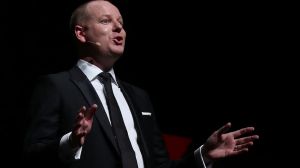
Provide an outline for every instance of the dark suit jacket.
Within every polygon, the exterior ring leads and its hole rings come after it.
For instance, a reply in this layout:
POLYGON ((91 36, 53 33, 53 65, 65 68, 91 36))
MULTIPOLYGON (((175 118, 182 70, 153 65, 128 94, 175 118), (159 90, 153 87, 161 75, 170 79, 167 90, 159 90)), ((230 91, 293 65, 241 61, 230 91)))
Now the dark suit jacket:
MULTIPOLYGON (((103 109, 102 104, 90 82, 78 67, 74 67, 70 71, 44 76, 39 82, 34 92, 30 106, 30 110, 33 116, 31 128, 29 130, 25 145, 26 159, 31 166, 46 167, 71 167, 94 168, 121 168, 120 157, 116 147, 111 127, 106 114, 103 109), (72 130, 76 116, 81 106, 88 107, 95 103, 99 107, 95 114, 91 132, 89 133, 83 146, 80 160, 69 163, 62 163, 58 157, 58 148, 61 137, 72 130)), ((145 168, 195 167, 195 162, 194 157, 192 153, 180 161, 170 161, 160 132, 156 123, 152 105, 146 92, 141 89, 119 80, 117 81, 130 107, 135 123, 136 130, 138 135, 138 141, 144 160, 145 168), (152 112, 151 116, 143 116, 141 112, 152 112)))

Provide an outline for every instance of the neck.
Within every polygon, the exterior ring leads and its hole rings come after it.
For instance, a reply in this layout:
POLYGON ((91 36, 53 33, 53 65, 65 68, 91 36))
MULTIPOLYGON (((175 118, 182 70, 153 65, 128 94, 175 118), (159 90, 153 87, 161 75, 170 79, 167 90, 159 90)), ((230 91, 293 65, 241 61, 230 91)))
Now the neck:
POLYGON ((102 71, 107 72, 111 69, 112 69, 113 65, 114 65, 114 61, 108 61, 98 60, 92 57, 83 57, 85 58, 80 58, 96 66, 102 70, 102 71))

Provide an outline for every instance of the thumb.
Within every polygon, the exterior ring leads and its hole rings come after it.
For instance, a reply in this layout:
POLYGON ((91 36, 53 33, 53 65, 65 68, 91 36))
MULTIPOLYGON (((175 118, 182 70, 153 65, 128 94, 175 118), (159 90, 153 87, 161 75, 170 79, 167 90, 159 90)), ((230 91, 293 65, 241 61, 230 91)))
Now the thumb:
POLYGON ((231 127, 231 123, 229 122, 227 123, 217 130, 217 134, 220 135, 221 135, 227 132, 231 127))

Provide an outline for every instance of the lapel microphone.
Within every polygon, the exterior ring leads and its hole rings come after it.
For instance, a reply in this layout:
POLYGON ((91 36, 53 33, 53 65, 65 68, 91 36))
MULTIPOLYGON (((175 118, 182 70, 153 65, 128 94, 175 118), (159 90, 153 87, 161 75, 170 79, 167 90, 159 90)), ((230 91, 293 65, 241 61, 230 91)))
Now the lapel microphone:
POLYGON ((93 44, 99 47, 101 46, 101 43, 99 42, 95 42, 89 41, 87 40, 86 42, 93 44))

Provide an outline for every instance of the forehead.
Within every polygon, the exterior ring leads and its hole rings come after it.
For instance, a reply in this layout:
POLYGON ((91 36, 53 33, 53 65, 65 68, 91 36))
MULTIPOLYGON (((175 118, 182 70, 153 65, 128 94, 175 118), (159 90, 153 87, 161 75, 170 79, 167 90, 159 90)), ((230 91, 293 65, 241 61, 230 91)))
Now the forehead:
POLYGON ((91 3, 87 5, 86 11, 91 15, 94 16, 99 16, 97 17, 104 15, 110 15, 118 17, 122 16, 121 15, 117 7, 106 1, 92 1, 91 3))

